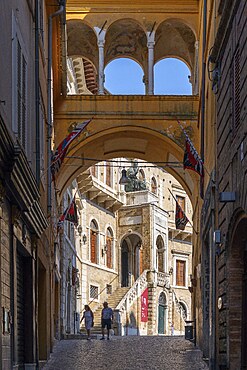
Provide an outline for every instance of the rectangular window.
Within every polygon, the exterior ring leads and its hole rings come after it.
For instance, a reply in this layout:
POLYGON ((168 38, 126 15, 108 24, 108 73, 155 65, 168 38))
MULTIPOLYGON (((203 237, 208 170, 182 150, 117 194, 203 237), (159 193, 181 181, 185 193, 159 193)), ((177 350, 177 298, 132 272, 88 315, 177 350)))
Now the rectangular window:
POLYGON ((99 288, 97 286, 91 285, 90 286, 90 299, 98 299, 99 288))
POLYGON ((176 286, 186 286, 186 261, 180 260, 176 260, 176 286))
POLYGON ((107 294, 112 294, 112 285, 108 284, 106 286, 106 290, 107 294))
POLYGON ((177 195, 176 198, 176 199, 178 203, 184 212, 185 210, 185 197, 182 197, 177 195))

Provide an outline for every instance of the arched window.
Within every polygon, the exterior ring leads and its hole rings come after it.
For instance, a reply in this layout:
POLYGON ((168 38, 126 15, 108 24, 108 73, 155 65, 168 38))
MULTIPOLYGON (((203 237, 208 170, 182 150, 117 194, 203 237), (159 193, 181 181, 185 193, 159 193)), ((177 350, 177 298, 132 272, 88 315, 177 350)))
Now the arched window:
POLYGON ((188 77, 191 73, 187 65, 182 61, 176 58, 167 58, 159 61, 155 64, 154 69, 154 95, 192 95, 192 86, 188 77))
POLYGON ((165 263, 164 259, 165 255, 165 251, 164 242, 161 236, 159 235, 156 241, 157 255, 157 267, 159 272, 165 272, 165 263))
POLYGON ((111 167, 109 163, 106 163, 105 167, 106 175, 106 185, 110 186, 111 188, 112 184, 112 171, 111 167))
POLYGON ((93 263, 97 263, 97 249, 98 231, 98 226, 95 220, 92 220, 90 224, 90 261, 93 263))
POLYGON ((142 80, 143 78, 143 71, 139 64, 135 61, 129 58, 119 58, 113 60, 106 66, 105 71, 105 87, 111 94, 124 95, 140 95, 145 93, 145 87, 142 80), (119 82, 116 85, 116 79, 119 82))
POLYGON ((140 169, 139 172, 139 178, 141 181, 145 181, 145 173, 143 169, 140 169))
POLYGON ((188 316, 187 312, 187 308, 186 305, 182 302, 180 301, 179 303, 181 314, 185 321, 186 319, 187 321, 187 314, 188 316))
POLYGON ((161 292, 159 298, 159 305, 164 306, 166 306, 166 297, 164 292, 161 292))
POLYGON ((157 183, 155 177, 152 177, 151 182, 151 191, 152 193, 157 194, 157 183))
POLYGON ((106 264, 108 268, 112 268, 113 266, 112 261, 113 243, 113 233, 110 227, 107 228, 106 239, 106 264))

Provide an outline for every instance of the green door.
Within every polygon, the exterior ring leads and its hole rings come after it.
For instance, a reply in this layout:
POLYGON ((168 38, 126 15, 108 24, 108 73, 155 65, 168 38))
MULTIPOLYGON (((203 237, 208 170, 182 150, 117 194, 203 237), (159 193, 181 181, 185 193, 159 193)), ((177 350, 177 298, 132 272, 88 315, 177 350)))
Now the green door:
POLYGON ((164 330, 165 316, 165 307, 163 305, 159 305, 158 308, 158 334, 164 334, 164 330))

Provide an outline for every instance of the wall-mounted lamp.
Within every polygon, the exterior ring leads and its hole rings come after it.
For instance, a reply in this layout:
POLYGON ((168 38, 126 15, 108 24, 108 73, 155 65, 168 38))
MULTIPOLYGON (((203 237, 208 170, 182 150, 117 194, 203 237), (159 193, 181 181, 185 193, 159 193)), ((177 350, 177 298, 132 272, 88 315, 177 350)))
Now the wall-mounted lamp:
POLYGON ((107 252, 108 248, 107 244, 103 246, 105 247, 102 248, 102 257, 104 257, 104 256, 107 252))
POLYGON ((82 241, 83 239, 83 244, 85 245, 87 241, 87 237, 86 234, 83 234, 82 241))
POLYGON ((212 89, 215 95, 216 94, 217 94, 219 90, 220 86, 221 78, 221 67, 219 62, 214 61, 214 60, 210 54, 207 64, 208 74, 209 78, 212 83, 212 89))
POLYGON ((215 230, 213 234, 213 240, 216 248, 215 253, 219 256, 221 252, 222 237, 221 232, 220 230, 215 230))
POLYGON ((82 226, 80 225, 78 225, 77 230, 79 234, 80 238, 81 237, 82 231, 82 226))
POLYGON ((169 271, 169 275, 172 275, 173 273, 173 267, 170 267, 169 271))

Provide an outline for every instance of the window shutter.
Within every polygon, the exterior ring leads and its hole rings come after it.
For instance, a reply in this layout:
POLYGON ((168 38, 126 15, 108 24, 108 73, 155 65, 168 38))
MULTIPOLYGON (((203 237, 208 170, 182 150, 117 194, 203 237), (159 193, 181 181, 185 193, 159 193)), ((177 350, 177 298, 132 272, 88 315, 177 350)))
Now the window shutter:
POLYGON ((17 41, 17 97, 17 135, 24 149, 26 145, 26 114, 27 116, 26 109, 27 111, 26 102, 26 91, 27 69, 27 64, 22 51, 19 41, 17 41))
POLYGON ((92 263, 96 263, 96 248, 97 234, 95 232, 91 230, 91 239, 90 237, 91 241, 91 261, 92 263))
POLYGON ((185 269, 186 263, 185 261, 177 260, 176 261, 176 285, 179 286, 185 286, 185 269))
POLYGON ((22 130, 21 141, 24 148, 25 148, 26 144, 26 72, 27 68, 25 58, 24 60, 24 56, 22 56, 22 130))
POLYGON ((106 241, 107 249, 107 266, 108 268, 112 268, 112 239, 111 237, 107 237, 106 241))

